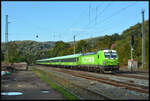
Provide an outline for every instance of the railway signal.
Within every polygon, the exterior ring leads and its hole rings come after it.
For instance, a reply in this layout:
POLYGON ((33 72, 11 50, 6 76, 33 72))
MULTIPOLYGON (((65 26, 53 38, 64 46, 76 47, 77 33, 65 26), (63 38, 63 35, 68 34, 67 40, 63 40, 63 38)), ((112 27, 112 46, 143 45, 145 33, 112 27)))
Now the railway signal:
MULTIPOLYGON (((132 33, 130 43, 131 45, 131 62, 133 62, 133 52, 132 51, 133 51, 134 39, 134 35, 132 33)), ((131 71, 133 71, 132 68, 132 64, 134 63, 131 63, 131 71)))
POLYGON ((134 35, 132 33, 131 38, 131 46, 135 45, 134 44, 134 35))
POLYGON ((75 34, 74 36, 74 55, 75 53, 75 34))
POLYGON ((8 15, 6 15, 6 26, 5 39, 5 46, 6 50, 5 57, 6 63, 7 65, 9 61, 8 52, 8 22, 9 24, 8 19, 8 15))
POLYGON ((144 25, 144 9, 142 12, 142 68, 144 68, 145 62, 145 38, 144 25))
POLYGON ((36 35, 36 38, 38 38, 38 35, 36 35))

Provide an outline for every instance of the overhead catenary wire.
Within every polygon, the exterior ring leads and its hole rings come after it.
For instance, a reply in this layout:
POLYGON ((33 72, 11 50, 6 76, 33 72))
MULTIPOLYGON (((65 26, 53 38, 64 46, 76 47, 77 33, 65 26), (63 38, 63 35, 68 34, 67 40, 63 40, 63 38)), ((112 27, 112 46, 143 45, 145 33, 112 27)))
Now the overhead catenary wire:
MULTIPOLYGON (((107 7, 110 7, 112 3, 111 1, 110 3, 105 6, 105 8, 103 8, 101 12, 95 17, 97 18, 101 16, 99 15, 103 15, 101 14, 109 8, 107 7)), ((98 8, 98 7, 97 6, 97 8, 98 8)))
POLYGON ((96 12, 95 19, 95 23, 96 25, 97 17, 98 7, 96 7, 96 12))
MULTIPOLYGON (((89 24, 87 25, 85 26, 87 26, 92 23, 90 22, 92 21, 96 21, 94 20, 98 18, 98 17, 96 14, 96 17, 91 20, 91 8, 92 8, 90 3, 89 5, 89 24)), ((105 9, 102 9, 102 11, 97 15, 102 14, 100 13, 103 12, 112 4, 110 3, 103 8, 105 9)), ((69 29, 77 23, 77 20, 76 22, 70 25, 68 29, 69 29)), ((75 33, 75 35, 79 35, 81 33, 75 33)), ((80 16, 85 12, 82 12, 79 17, 80 20, 80 16)), ((98 7, 102 5, 100 5, 96 7, 98 11, 98 7)), ((67 29, 63 32, 64 33, 67 29)))
MULTIPOLYGON (((105 28, 101 28, 104 30, 93 32, 84 32, 87 34, 81 34, 84 35, 91 35, 89 34, 93 35, 94 33, 98 33, 107 32, 109 30, 116 28, 114 25, 113 27, 113 25, 108 28, 103 29, 105 28)), ((125 27, 125 26, 129 26, 129 24, 125 25, 124 25, 121 23, 120 22, 118 26, 120 27, 117 27, 117 28, 121 29, 125 27)), ((139 15, 140 13, 139 12, 135 15, 139 15)), ((138 19, 137 24, 139 21, 138 19)), ((95 35, 95 37, 96 37, 96 36, 95 35)), ((93 36, 93 38, 94 38, 94 37, 93 36)))
MULTIPOLYGON (((106 5, 102 10, 96 17, 98 20, 98 16, 104 12, 108 7, 111 7, 109 6, 113 3, 110 3, 106 5)), ((93 23, 90 23, 86 25, 82 28, 85 28, 89 26, 89 25, 93 23)), ((93 22, 95 21, 95 18, 94 18, 90 21, 93 22)), ((98 7, 97 5, 97 11, 100 5, 101 6, 100 4, 98 7)))
POLYGON ((93 27, 97 25, 102 23, 103 22, 108 20, 114 16, 117 15, 128 8, 131 7, 136 4, 136 3, 137 2, 133 3, 127 6, 120 9, 111 15, 107 17, 101 21, 100 20, 97 24, 90 27, 88 27, 88 29, 93 27))
MULTIPOLYGON (((109 16, 102 21, 103 22, 109 19, 123 11, 128 8, 131 7, 137 3, 133 3, 129 5, 120 9, 114 13, 110 16, 109 16)), ((96 25, 93 26, 89 28, 88 29, 88 30, 95 26, 96 25)), ((110 5, 110 4, 109 3, 109 5, 110 5)), ((107 6, 108 6, 108 5, 107 4, 107 6)), ((106 8, 106 7, 105 6, 105 8, 106 8)), ((87 31, 86 30, 86 32, 87 32, 87 31)))
MULTIPOLYGON (((110 8, 110 5, 113 3, 111 2, 109 3, 101 10, 99 14, 95 15, 97 16, 90 21, 93 22, 94 22, 96 18, 96 21, 98 19, 98 15, 102 14, 105 10, 106 12, 106 8, 107 10, 109 6, 110 8)), ((89 26, 89 25, 93 23, 90 23, 86 25, 82 28, 85 28, 89 26)), ((99 5, 97 6, 96 7, 98 11, 98 8, 102 5, 99 5)), ((82 33, 77 34, 80 35, 82 33)))
MULTIPOLYGON (((97 15, 98 6, 96 7, 96 11, 95 22, 95 26, 96 24, 98 15, 99 15, 105 11, 103 10, 106 10, 109 6, 110 8, 111 3, 107 4, 101 12, 97 15)), ((92 41, 93 35, 94 34, 91 34, 91 38, 92 44, 91 42, 92 46, 92 49, 94 47, 94 43, 95 43, 93 39, 92 41)))
POLYGON ((91 13, 91 4, 89 4, 89 23, 90 25, 90 21, 91 15, 90 17, 91 13))
MULTIPOLYGON (((122 27, 123 24, 121 22, 117 24, 120 28, 121 27, 122 27), (120 25, 118 25, 118 24, 119 24, 120 25)), ((138 16, 140 13, 139 12, 134 15, 138 16)), ((114 28, 114 24, 113 24, 111 28, 114 28)), ((138 22, 140 19, 140 17, 137 21, 137 24, 138 22)), ((100 28, 103 29, 103 27, 100 28)), ((107 30, 110 28, 106 29, 107 30)), ((110 25, 109 23, 108 25, 110 25)), ((129 24, 128 26, 130 26, 129 24)), ((127 26, 127 25, 126 24, 126 26, 127 26)))
POLYGON ((82 11, 80 15, 79 15, 77 20, 76 20, 71 24, 70 25, 63 33, 64 33, 73 26, 78 22, 82 14, 84 14, 85 10, 87 10, 87 7, 86 9, 82 11))

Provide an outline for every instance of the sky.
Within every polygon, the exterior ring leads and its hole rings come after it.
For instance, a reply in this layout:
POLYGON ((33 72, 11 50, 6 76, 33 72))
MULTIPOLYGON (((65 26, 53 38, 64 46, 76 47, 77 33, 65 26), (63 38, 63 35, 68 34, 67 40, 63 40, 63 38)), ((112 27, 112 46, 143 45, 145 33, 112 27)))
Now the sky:
POLYGON ((69 42, 74 40, 73 36, 75 35, 75 40, 79 40, 96 37, 100 36, 111 35, 115 33, 122 34, 123 31, 128 28, 138 23, 138 22, 142 23, 142 10, 144 10, 144 19, 147 20, 149 19, 149 2, 147 1, 29 1, 2 1, 1 4, 1 42, 5 42, 5 33, 6 19, 6 15, 8 15, 8 41, 15 41, 32 40, 41 42, 52 41, 60 41, 69 42))

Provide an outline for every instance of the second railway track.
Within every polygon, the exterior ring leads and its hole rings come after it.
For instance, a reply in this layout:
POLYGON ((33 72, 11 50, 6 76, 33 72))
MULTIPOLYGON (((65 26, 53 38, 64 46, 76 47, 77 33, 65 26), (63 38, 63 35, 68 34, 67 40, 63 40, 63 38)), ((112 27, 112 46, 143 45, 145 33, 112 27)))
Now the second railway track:
POLYGON ((75 71, 68 71, 60 70, 56 70, 56 71, 70 74, 74 76, 75 76, 88 79, 90 80, 94 80, 100 82, 112 85, 118 87, 122 87, 126 88, 130 90, 132 90, 143 93, 147 93, 148 94, 149 93, 148 88, 149 90, 149 87, 140 85, 137 85, 129 83, 122 82, 108 79, 100 77, 97 78, 86 74, 74 72, 75 71))
MULTIPOLYGON (((86 74, 86 72, 82 71, 78 71, 72 70, 68 69, 70 70, 66 69, 62 69, 56 68, 58 69, 51 67, 53 68, 49 68, 48 66, 47 70, 48 68, 53 70, 59 72, 65 73, 70 75, 82 78, 95 81, 106 84, 121 88, 126 89, 137 92, 145 94, 149 94, 149 86, 141 85, 130 83, 118 81, 105 78, 101 77, 95 77, 91 75, 86 74)), ((111 75, 113 75, 112 73, 111 75)), ((141 77, 140 79, 142 79, 141 77)))
MULTIPOLYGON (((58 72, 61 72, 69 74, 75 76, 91 80, 93 80, 103 83, 118 87, 124 88, 138 92, 144 93, 148 94, 149 92, 149 87, 147 86, 141 85, 137 85, 132 83, 128 83, 114 80, 111 80, 106 78, 100 77, 96 77, 86 74, 82 71, 80 73, 77 71, 72 71, 74 70, 70 71, 64 70, 63 69, 59 70, 54 69, 56 68, 50 68, 58 72)), ((123 75, 119 74, 115 74, 115 76, 130 77, 130 78, 133 77, 133 78, 136 76, 123 75)), ((143 78, 145 77, 141 78, 143 77, 138 77, 136 78, 141 79, 148 80, 148 79, 143 78)), ((114 75, 112 74, 107 74, 110 75, 114 75)))

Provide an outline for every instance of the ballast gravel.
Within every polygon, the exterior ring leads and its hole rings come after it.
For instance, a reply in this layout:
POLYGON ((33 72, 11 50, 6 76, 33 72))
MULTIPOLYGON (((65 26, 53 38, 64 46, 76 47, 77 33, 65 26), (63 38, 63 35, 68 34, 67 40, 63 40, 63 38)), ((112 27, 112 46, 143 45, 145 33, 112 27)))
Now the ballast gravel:
MULTIPOLYGON (((42 70, 47 70, 45 71, 50 72, 57 76, 75 84, 88 89, 94 92, 97 92, 101 94, 106 95, 114 99, 127 100, 131 99, 136 100, 142 99, 144 100, 148 100, 149 98, 149 94, 142 93, 131 90, 125 88, 117 87, 103 83, 95 81, 82 78, 74 76, 73 76, 69 74, 58 72, 54 70, 49 67, 50 68, 46 67, 41 67, 42 66, 38 67, 35 67, 42 70)), ((127 82, 131 80, 133 80, 135 84, 143 85, 147 86, 149 85, 149 81, 147 80, 141 80, 129 78, 121 77, 112 76, 100 74, 93 73, 89 72, 89 74, 96 76, 107 78, 114 80, 123 81, 123 82, 127 82)), ((89 95, 87 95, 88 97, 86 98, 89 98, 89 95)), ((75 90, 79 90, 81 89, 77 89, 75 90)), ((60 68, 55 68, 58 69, 60 68)), ((81 96, 83 95, 78 95, 81 96)), ((78 72, 80 72, 79 70, 78 72)), ((73 88, 72 89, 73 91, 73 88)))

